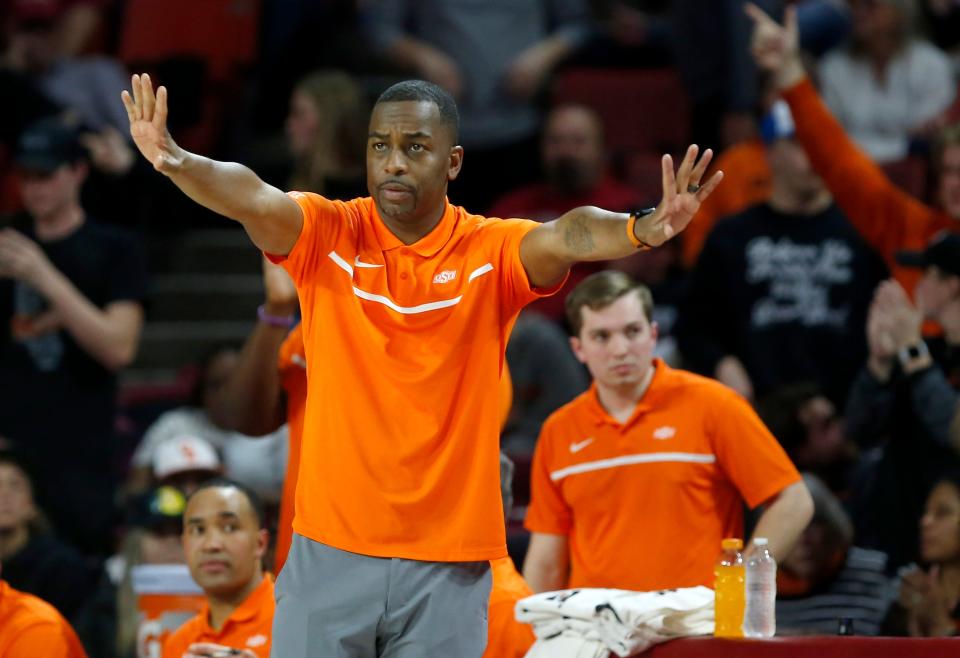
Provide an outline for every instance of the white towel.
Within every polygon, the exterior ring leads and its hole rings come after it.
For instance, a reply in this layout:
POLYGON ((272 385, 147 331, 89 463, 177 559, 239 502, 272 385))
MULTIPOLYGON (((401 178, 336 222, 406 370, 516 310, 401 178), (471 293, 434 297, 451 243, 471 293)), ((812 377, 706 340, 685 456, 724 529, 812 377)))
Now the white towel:
POLYGON ((521 600, 516 605, 515 614, 518 621, 531 624, 538 639, 538 651, 544 651, 547 644, 554 642, 553 653, 527 654, 563 658, 577 658, 599 639, 606 649, 622 657, 636 655, 654 644, 678 637, 711 634, 714 626, 713 610, 714 592, 705 586, 653 592, 635 592, 623 590, 586 588, 542 593, 521 600), (570 638, 579 638, 579 645, 570 638))
POLYGON ((549 639, 538 639, 526 654, 524 658, 609 658, 609 649, 600 640, 591 640, 572 635, 559 635, 549 639))

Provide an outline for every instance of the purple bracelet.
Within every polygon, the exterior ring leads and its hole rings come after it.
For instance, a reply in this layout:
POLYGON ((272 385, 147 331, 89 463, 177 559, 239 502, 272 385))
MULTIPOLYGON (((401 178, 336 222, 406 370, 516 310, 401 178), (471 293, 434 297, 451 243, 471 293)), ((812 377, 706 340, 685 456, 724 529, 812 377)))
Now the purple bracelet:
POLYGON ((289 329, 295 324, 296 320, 295 315, 277 316, 269 314, 266 311, 265 305, 260 305, 257 310, 257 314, 258 320, 270 326, 286 328, 289 329))

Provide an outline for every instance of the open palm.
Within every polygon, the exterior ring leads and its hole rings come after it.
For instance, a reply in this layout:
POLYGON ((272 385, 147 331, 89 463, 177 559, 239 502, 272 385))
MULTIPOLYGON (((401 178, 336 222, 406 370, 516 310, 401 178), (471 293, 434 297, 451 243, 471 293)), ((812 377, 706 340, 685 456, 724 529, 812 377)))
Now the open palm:
POLYGON ((667 154, 662 157, 663 197, 654 214, 644 223, 640 237, 643 243, 652 247, 661 245, 686 228, 703 202, 723 179, 723 172, 719 171, 713 174, 705 184, 700 184, 713 155, 712 149, 707 149, 698 162, 697 158, 699 151, 697 145, 690 145, 679 168, 675 174, 672 157, 667 154))
POLYGON ((136 145, 145 158, 160 172, 169 173, 179 167, 183 160, 182 151, 174 142, 167 128, 167 92, 165 87, 160 86, 155 95, 149 75, 132 75, 131 93, 125 90, 120 94, 129 118, 131 135, 136 145))

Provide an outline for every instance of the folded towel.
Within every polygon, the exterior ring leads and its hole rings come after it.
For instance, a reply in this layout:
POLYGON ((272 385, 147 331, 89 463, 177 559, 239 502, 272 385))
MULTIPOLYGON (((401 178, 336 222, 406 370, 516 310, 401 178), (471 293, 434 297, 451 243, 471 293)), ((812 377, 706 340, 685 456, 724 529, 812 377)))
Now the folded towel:
POLYGON ((514 612, 518 621, 531 624, 539 641, 533 646, 539 651, 544 651, 550 642, 553 653, 527 654, 537 656, 552 656, 556 658, 579 658, 581 651, 593 652, 599 640, 605 651, 611 651, 622 657, 636 655, 657 643, 678 637, 711 634, 714 628, 713 591, 705 586, 653 592, 636 592, 624 590, 589 588, 541 593, 518 601, 514 612))

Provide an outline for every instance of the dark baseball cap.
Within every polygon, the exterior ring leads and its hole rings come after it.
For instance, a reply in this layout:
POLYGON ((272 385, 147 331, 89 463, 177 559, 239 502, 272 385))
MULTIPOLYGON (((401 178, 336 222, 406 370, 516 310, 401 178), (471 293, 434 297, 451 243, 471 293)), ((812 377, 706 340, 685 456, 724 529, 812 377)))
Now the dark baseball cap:
POLYGON ((77 162, 86 158, 86 152, 81 143, 79 131, 57 118, 46 118, 29 125, 20 136, 15 159, 17 166, 23 169, 42 171, 52 171, 63 165, 77 162))
POLYGON ((933 238, 923 251, 899 251, 895 257, 897 262, 905 267, 924 268, 934 265, 943 271, 956 276, 960 276, 960 234, 943 233, 933 238))
POLYGON ((186 498, 180 490, 170 486, 160 486, 149 491, 133 500, 128 511, 128 523, 157 532, 162 531, 178 534, 182 528, 182 516, 186 506, 186 498))

